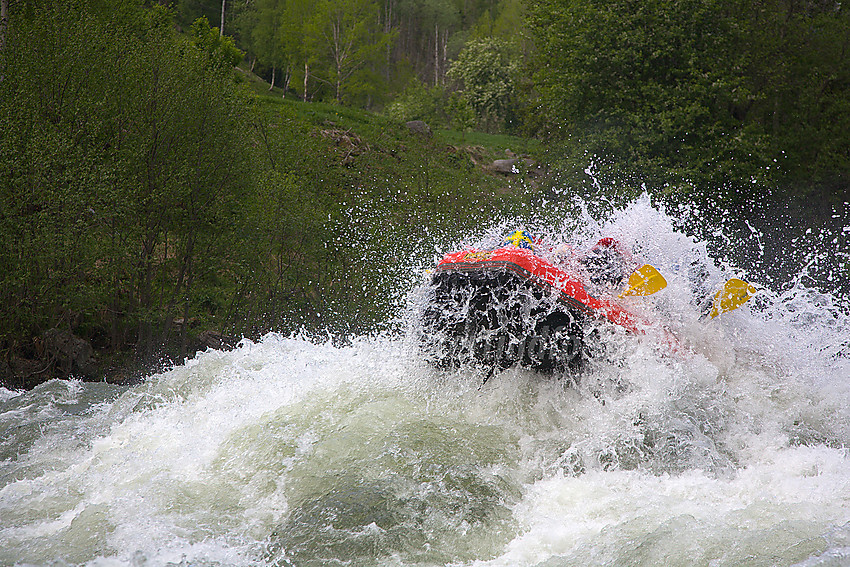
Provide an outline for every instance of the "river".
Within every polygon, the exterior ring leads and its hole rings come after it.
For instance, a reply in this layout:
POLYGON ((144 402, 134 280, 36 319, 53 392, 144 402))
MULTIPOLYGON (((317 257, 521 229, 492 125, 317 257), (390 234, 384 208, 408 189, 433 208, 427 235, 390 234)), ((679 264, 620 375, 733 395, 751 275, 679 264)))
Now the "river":
POLYGON ((403 332, 354 337, 345 342, 271 334, 256 342, 244 340, 233 351, 210 351, 132 387, 54 380, 27 392, 0 391, 0 565, 51 565, 506 566, 850 566, 850 317, 842 298, 807 287, 803 277, 760 292, 747 305, 708 322, 697 320, 682 265, 697 255, 708 262, 707 280, 716 285, 731 275, 748 277, 747 269, 709 258, 707 244, 684 234, 672 217, 641 199, 603 219, 553 231, 549 238, 580 245, 605 232, 619 236, 668 277, 668 288, 648 298, 629 298, 662 317, 687 348, 672 355, 646 336, 611 333, 611 355, 593 361, 578 380, 554 378, 511 367, 484 383, 475 369, 439 370, 424 362, 403 332))

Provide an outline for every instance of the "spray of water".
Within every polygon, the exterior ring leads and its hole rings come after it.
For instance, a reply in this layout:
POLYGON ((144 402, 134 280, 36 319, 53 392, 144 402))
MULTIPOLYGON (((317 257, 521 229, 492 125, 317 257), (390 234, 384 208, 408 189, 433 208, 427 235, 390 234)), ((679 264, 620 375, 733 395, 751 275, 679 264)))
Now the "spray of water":
MULTIPOLYGON (((424 361, 415 344, 397 333, 355 338, 345 345, 272 335, 227 352, 211 351, 132 388, 54 381, 27 392, 0 392, 0 564, 177 565, 395 565, 556 566, 565 565, 843 565, 850 557, 850 363, 847 348, 850 323, 846 301, 797 277, 772 288, 731 258, 711 256, 711 243, 682 229, 682 215, 667 213, 643 198, 601 216, 579 202, 568 220, 496 222, 461 241, 441 243, 446 249, 498 239, 519 223, 553 243, 587 248, 601 236, 615 236, 664 274, 670 285, 662 292, 630 302, 678 336, 684 348, 677 354, 661 347, 651 333, 639 336, 609 327, 603 336, 608 355, 594 358, 577 383, 517 368, 503 369, 483 385, 474 368, 439 369, 424 361), (700 262, 706 287, 712 290, 734 274, 758 285, 758 294, 741 308, 710 321, 699 321, 690 266, 700 262)), ((433 248, 413 265, 417 270, 432 261, 433 248)))

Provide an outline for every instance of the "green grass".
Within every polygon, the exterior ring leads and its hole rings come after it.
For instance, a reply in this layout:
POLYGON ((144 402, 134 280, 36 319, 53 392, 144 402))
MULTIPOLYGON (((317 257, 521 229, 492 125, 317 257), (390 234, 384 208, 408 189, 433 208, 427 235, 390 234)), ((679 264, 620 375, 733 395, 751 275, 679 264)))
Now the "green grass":
MULTIPOLYGON (((257 95, 262 103, 271 107, 279 105, 289 109, 301 120, 316 126, 324 127, 332 125, 346 130, 353 129, 360 135, 369 137, 385 132, 388 127, 402 131, 405 127, 403 123, 391 119, 381 114, 331 103, 313 102, 304 102, 293 97, 284 98, 282 89, 276 87, 269 91, 269 84, 249 70, 244 63, 239 67, 240 76, 257 95)), ((433 128, 435 141, 445 145, 464 149, 479 160, 492 160, 505 158, 511 152, 517 155, 527 155, 539 160, 544 154, 543 144, 540 140, 504 134, 490 134, 482 132, 463 132, 447 129, 433 128)))
POLYGON ((543 152, 543 145, 539 140, 514 136, 505 134, 491 134, 480 132, 463 132, 441 129, 436 131, 437 138, 447 144, 457 147, 478 147, 486 149, 496 159, 504 158, 507 151, 520 155, 528 155, 539 158, 543 152))
POLYGON ((287 99, 271 96, 260 96, 260 103, 270 108, 278 107, 287 111, 300 121, 318 129, 328 129, 333 128, 345 131, 352 131, 359 135, 371 139, 380 136, 389 130, 404 130, 404 126, 384 116, 363 110, 330 103, 312 102, 305 102, 293 99, 287 99))
MULTIPOLYGON (((301 234, 320 234, 323 240, 301 258, 293 273, 301 274, 286 304, 276 304, 270 311, 298 317, 311 329, 319 324, 310 319, 312 311, 324 313, 321 324, 351 332, 369 331, 387 318, 404 301, 399 294, 410 286, 407 259, 431 258, 435 245, 447 245, 471 234, 490 219, 523 215, 534 199, 528 194, 536 190, 523 182, 523 175, 506 176, 492 172, 487 166, 493 159, 505 157, 506 148, 521 154, 531 144, 517 137, 467 133, 463 138, 476 146, 452 143, 461 134, 438 130, 431 137, 414 133, 401 121, 363 110, 327 103, 308 102, 258 93, 258 110, 267 124, 280 180, 285 180, 294 189, 286 196, 287 227, 297 225, 301 234), (352 261, 360 256, 374 259, 368 263, 352 261), (336 249, 349 250, 344 254, 335 254, 336 249)), ((251 295, 261 297, 267 290, 254 288, 251 295)), ((281 191, 277 185, 270 184, 268 191, 281 191)), ((265 232, 277 234, 274 226, 265 232)))

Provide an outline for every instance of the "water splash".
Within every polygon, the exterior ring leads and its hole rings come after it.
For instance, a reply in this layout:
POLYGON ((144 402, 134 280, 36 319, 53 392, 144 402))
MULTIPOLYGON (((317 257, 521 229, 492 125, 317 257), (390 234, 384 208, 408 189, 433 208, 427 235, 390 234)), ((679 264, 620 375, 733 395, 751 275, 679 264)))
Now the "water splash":
MULTIPOLYGON (((405 339, 394 334, 355 338, 345 345, 272 335, 227 352, 211 351, 128 390, 103 384, 53 381, 26 393, 0 392, 0 564, 177 565, 683 565, 840 565, 850 553, 850 407, 847 303, 842 297, 809 287, 804 276, 773 287, 730 258, 711 257, 712 244, 682 230, 682 219, 642 198, 601 218, 588 208, 559 224, 515 221, 553 241, 586 248, 602 235, 616 235, 667 277, 668 289, 640 300, 642 309, 657 314, 688 348, 687 356, 670 356, 651 337, 612 331, 604 339, 617 356, 596 359, 577 385, 511 367, 484 383, 469 369, 442 371, 427 365, 405 339), (744 306, 707 323, 699 321, 687 268, 702 261, 710 289, 736 274, 759 285, 759 294, 744 306)), ((445 247, 500 238, 511 223, 500 221, 445 247)))

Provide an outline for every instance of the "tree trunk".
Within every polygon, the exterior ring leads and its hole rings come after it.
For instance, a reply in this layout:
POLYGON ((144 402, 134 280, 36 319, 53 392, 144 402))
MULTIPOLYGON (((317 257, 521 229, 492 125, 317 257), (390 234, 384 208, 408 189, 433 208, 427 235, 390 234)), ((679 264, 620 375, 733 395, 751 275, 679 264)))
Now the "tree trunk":
POLYGON ((0 51, 5 51, 7 29, 8 25, 8 0, 0 0, 0 51))
POLYGON ((338 103, 341 102, 341 83, 340 70, 338 66, 337 70, 336 87, 336 93, 335 98, 338 103))
POLYGON ((222 37, 224 36, 225 20, 225 14, 226 0, 222 0, 221 9, 220 32, 220 36, 222 37))
POLYGON ((275 75, 276 67, 272 66, 272 74, 270 86, 268 90, 271 91, 273 90, 275 83, 275 75))
POLYGON ((286 98, 286 93, 289 87, 292 77, 292 66, 288 66, 285 73, 284 78, 283 91, 282 98, 286 98))
POLYGON ((192 259, 189 260, 188 277, 186 282, 184 307, 183 316, 183 325, 181 329, 179 356, 178 360, 181 365, 186 361, 187 355, 188 339, 189 315, 190 301, 189 296, 194 276, 192 269, 192 259))
POLYGON ((308 63, 305 58, 304 73, 303 98, 303 102, 307 102, 308 98, 308 80, 309 72, 308 63))
MULTIPOLYGON (((392 30, 392 0, 385 0, 385 12, 384 33, 389 34, 392 30)), ((385 80, 390 81, 390 75, 392 51, 392 42, 387 42, 386 55, 385 80)))
POLYGON ((117 243, 119 231, 117 223, 117 219, 113 216, 109 221, 111 242, 109 258, 109 270, 112 280, 112 294, 111 305, 108 309, 110 321, 110 344, 113 351, 118 351, 124 347, 124 335, 120 319, 122 312, 121 287, 121 283, 114 251, 118 249, 117 243))
POLYGON ((439 29, 438 24, 435 24, 435 58, 434 62, 435 76, 435 86, 439 84, 439 29))
MULTIPOLYGON (((162 327, 162 331, 159 343, 164 346, 168 340, 174 320, 174 311, 180 300, 181 296, 188 298, 188 289, 191 284, 193 273, 192 273, 195 236, 190 236, 187 241, 186 248, 183 255, 177 280, 170 300, 167 306, 164 310, 160 309, 165 315, 165 321, 162 327), (184 293, 184 285, 186 290, 184 293)), ((184 317, 183 331, 188 324, 188 317, 184 317)), ((188 311, 188 299, 186 299, 187 304, 184 309, 188 311)))
POLYGON ((332 23, 333 35, 333 45, 332 45, 334 61, 336 69, 335 94, 335 98, 338 103, 341 102, 341 88, 343 55, 342 38, 342 25, 338 18, 337 20, 332 23))
POLYGON ((149 363, 152 358, 153 350, 153 326, 151 320, 152 314, 153 265, 153 256, 157 240, 156 235, 149 233, 142 243, 141 257, 138 262, 138 311, 140 315, 136 348, 136 356, 145 364, 149 363))
POLYGON ((443 35, 442 46, 441 61, 444 69, 446 68, 446 64, 448 60, 447 53, 447 46, 448 42, 449 30, 445 28, 443 35))

